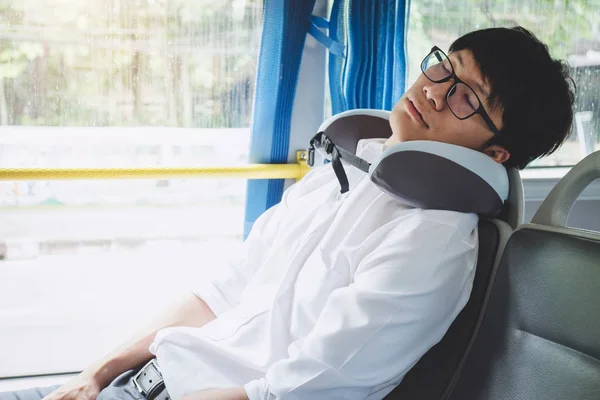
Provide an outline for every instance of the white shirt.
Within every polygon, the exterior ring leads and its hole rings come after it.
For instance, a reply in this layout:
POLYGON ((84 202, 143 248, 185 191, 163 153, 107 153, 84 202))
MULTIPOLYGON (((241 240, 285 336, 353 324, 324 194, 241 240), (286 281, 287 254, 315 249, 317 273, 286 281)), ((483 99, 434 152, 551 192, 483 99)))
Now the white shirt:
MULTIPOLYGON (((286 190, 280 203, 265 212, 256 222, 244 245, 244 255, 224 269, 221 278, 199 283, 193 291, 207 303, 218 318, 199 328, 175 327, 160 330, 149 350, 156 356, 170 394, 175 399, 192 392, 225 387, 244 387, 250 400, 383 399, 423 354, 440 340, 469 298, 476 266, 478 245, 477 227, 478 217, 474 214, 412 208, 380 190, 358 169, 345 165, 351 191, 343 194, 330 164, 312 169, 303 179, 286 190)), ((362 140, 356 154, 372 163, 380 156, 383 140, 362 140)))

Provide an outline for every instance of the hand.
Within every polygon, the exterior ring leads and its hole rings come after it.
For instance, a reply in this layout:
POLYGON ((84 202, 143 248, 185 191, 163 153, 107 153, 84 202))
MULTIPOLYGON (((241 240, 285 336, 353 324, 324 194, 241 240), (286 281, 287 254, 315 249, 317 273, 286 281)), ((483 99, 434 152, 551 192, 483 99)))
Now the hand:
POLYGON ((89 376, 80 374, 70 381, 45 397, 41 400, 96 400, 101 390, 101 388, 97 381, 89 376))
POLYGON ((244 388, 227 388, 225 389, 215 389, 204 391, 192 393, 185 396, 179 400, 249 400, 244 388))

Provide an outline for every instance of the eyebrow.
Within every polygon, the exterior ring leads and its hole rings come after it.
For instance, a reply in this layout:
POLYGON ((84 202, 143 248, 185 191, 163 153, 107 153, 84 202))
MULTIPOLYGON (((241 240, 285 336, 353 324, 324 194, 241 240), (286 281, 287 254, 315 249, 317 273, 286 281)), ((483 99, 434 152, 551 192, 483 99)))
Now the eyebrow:
MULTIPOLYGON (((490 95, 488 91, 483 89, 483 85, 482 85, 477 81, 473 81, 473 84, 477 90, 478 89, 485 97, 487 101, 487 99, 490 95)), ((464 68, 464 64, 460 53, 456 53, 456 54, 458 62, 462 70, 464 68)))

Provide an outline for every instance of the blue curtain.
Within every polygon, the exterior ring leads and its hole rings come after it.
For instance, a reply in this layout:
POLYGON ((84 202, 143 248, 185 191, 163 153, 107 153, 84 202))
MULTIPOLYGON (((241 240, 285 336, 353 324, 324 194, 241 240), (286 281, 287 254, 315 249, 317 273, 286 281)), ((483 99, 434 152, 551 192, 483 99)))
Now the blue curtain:
POLYGON ((346 47, 345 58, 329 53, 329 75, 333 114, 357 108, 366 108, 391 110, 405 91, 406 79, 406 41, 410 4, 410 0, 334 0, 329 26, 331 39, 346 47))
MULTIPOLYGON (((257 73, 249 158, 249 163, 287 163, 289 147, 289 139, 292 110, 299 69, 307 32, 311 26, 311 15, 316 0, 264 0, 264 19, 257 73)), ((283 192, 284 180, 248 180, 244 229, 244 240, 249 233, 255 220, 266 210, 280 201, 283 192)))

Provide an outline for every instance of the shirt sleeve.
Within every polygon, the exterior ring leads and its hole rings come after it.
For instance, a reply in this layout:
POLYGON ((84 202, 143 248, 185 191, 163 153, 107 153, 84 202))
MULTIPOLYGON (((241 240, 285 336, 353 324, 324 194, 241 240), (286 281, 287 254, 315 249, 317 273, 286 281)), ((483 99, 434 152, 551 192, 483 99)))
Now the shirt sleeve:
POLYGON ((469 298, 477 255, 477 233, 475 228, 467 241, 461 238, 456 227, 432 221, 418 220, 389 232, 360 262, 351 285, 332 291, 311 333, 288 347, 288 357, 273 364, 262 378, 248 382, 244 387, 250 400, 301 399, 363 399, 386 386, 395 387, 407 371, 434 345, 439 342, 469 298))
POLYGON ((277 209, 280 205, 275 205, 263 213, 255 222, 250 233, 244 242, 238 254, 223 255, 228 260, 208 266, 207 274, 193 284, 190 291, 206 302, 217 318, 226 311, 232 309, 240 303, 242 292, 261 264, 255 261, 261 259, 272 237, 276 218, 277 209))

